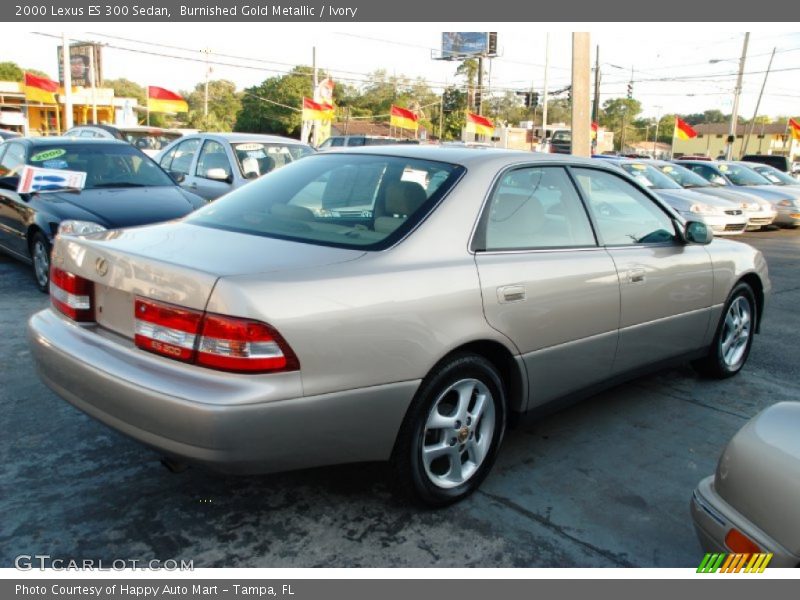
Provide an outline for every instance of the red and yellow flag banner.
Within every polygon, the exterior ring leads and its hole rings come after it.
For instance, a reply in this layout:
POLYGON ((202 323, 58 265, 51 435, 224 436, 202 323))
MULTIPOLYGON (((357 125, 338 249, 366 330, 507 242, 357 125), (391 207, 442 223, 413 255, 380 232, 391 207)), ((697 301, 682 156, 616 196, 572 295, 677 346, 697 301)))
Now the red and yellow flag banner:
POLYGON ((160 112, 175 113, 188 112, 188 104, 181 96, 169 90, 155 86, 148 86, 148 90, 147 107, 150 112, 160 112))
POLYGON ((597 122, 592 121, 591 124, 591 138, 596 140, 598 131, 599 126, 597 122))
POLYGON ((792 118, 790 118, 788 122, 789 129, 791 130, 792 139, 796 140, 800 140, 800 122, 792 118))
POLYGON ((332 121, 334 118, 334 108, 332 104, 324 102, 315 102, 312 100, 304 97, 302 107, 302 120, 307 121, 332 121))
POLYGON ((393 105, 392 104, 390 112, 390 125, 393 126, 416 131, 418 128, 418 116, 410 110, 393 105))
POLYGON ((466 131, 480 135, 492 136, 494 132, 494 126, 491 120, 485 117, 469 112, 466 113, 466 131))
POLYGON ((697 132, 687 123, 678 117, 676 115, 675 130, 676 134, 679 139, 684 140, 688 140, 697 137, 697 132))
POLYGON ((58 91, 59 87, 57 83, 46 78, 36 76, 29 73, 24 73, 24 91, 26 100, 51 104, 55 104, 56 100, 55 95, 58 91))

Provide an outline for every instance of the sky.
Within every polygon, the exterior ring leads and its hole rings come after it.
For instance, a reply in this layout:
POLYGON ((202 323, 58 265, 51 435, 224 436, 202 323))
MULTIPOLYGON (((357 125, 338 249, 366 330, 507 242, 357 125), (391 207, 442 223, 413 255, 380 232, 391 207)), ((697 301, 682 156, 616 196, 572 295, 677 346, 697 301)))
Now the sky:
POLYGON ((634 80, 634 97, 642 102, 645 117, 668 113, 687 114, 713 108, 730 113, 745 27, 751 30, 739 115, 751 118, 773 47, 777 50, 758 114, 800 116, 800 23, 768 24, 657 24, 409 23, 251 23, 225 24, 147 23, 56 24, 30 23, 4 32, 0 48, 0 59, 48 72, 54 79, 57 74, 56 50, 63 32, 71 39, 106 43, 103 50, 104 78, 126 77, 143 85, 155 85, 174 90, 191 89, 206 76, 201 49, 208 48, 212 65, 211 79, 231 79, 240 88, 252 86, 297 64, 312 64, 312 48, 316 48, 317 64, 342 82, 364 85, 372 72, 381 68, 392 74, 425 78, 435 89, 454 82, 457 63, 432 59, 440 47, 442 31, 497 31, 499 56, 489 62, 491 90, 543 90, 548 36, 550 41, 549 90, 562 88, 570 83, 571 31, 587 31, 591 33, 592 63, 599 45, 602 100, 625 96, 628 80, 634 80))

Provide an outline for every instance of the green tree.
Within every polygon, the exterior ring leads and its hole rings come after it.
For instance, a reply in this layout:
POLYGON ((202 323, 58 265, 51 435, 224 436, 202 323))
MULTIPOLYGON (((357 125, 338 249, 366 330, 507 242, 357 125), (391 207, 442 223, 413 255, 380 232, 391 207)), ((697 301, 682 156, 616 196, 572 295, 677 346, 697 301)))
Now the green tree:
POLYGON ((198 83, 193 91, 184 95, 189 106, 187 125, 192 128, 202 129, 208 131, 231 131, 235 123, 242 106, 241 96, 237 91, 234 83, 227 80, 213 80, 208 83, 208 117, 205 116, 205 82, 198 83))
MULTIPOLYGON (((289 74, 266 79, 260 85, 249 88, 244 91, 241 101, 241 107, 235 123, 235 130, 256 133, 274 133, 299 137, 302 124, 301 111, 302 97, 313 97, 312 81, 313 69, 307 66, 296 66, 289 74)), ((324 73, 320 72, 319 78, 326 77, 324 73)))
POLYGON ((530 119, 532 110, 524 106, 523 98, 512 91, 507 91, 501 96, 494 96, 484 101, 484 112, 491 116, 497 122, 504 122, 513 126, 521 121, 530 119))
POLYGON ((45 72, 35 69, 30 68, 26 69, 19 67, 15 62, 9 61, 0 62, 0 81, 8 81, 19 82, 23 81, 25 72, 27 72, 37 76, 50 79, 50 76, 45 72))
POLYGON ((641 104, 637 99, 619 98, 607 99, 603 104, 599 123, 615 133, 615 147, 618 151, 623 148, 625 143, 631 141, 635 141, 636 135, 635 130, 630 127, 642 110, 641 104))
POLYGON ((467 96, 466 92, 455 87, 449 87, 445 89, 443 96, 443 103, 444 121, 443 126, 444 130, 442 139, 446 140, 461 139, 461 133, 466 123, 467 96))

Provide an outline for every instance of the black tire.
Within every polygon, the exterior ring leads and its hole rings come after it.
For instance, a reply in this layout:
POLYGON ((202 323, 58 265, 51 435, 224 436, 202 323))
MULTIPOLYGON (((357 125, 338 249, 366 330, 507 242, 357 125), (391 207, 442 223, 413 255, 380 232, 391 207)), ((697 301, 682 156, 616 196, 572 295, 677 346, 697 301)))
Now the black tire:
POLYGON ((51 245, 43 233, 37 231, 33 236, 30 242, 30 252, 33 263, 33 270, 34 280, 39 290, 44 293, 49 293, 49 273, 51 250, 51 245))
POLYGON ((507 415, 504 387, 497 369, 485 358, 472 354, 458 354, 440 363, 423 381, 407 413, 396 442, 392 458, 396 486, 401 494, 415 501, 434 507, 444 506, 458 501, 475 492, 490 471, 505 432, 507 415), (441 456, 428 463, 423 458, 423 448, 431 449, 440 444, 448 456, 441 456), (434 418, 434 407, 441 419, 452 420, 453 425, 428 428, 429 419, 434 418), (465 403, 465 422, 459 422, 459 398, 465 403), (441 410, 449 408, 455 402, 452 413, 443 415, 441 410), (453 460, 458 460, 458 467, 454 466, 453 460), (444 460, 450 466, 445 470, 444 460), (485 399, 479 406, 480 396, 485 399), (449 476, 453 481, 444 481, 449 476))
MULTIPOLYGON (((692 363, 696 370, 703 375, 714 378, 721 379, 736 375, 744 366, 748 358, 752 345, 758 316, 757 311, 757 306, 752 288, 747 283, 741 282, 732 290, 725 304, 715 336, 707 356, 692 363), (735 304, 747 311, 746 339, 733 355, 727 354, 724 345, 732 336, 741 341, 741 333, 746 330, 742 324, 726 322, 735 304)), ((737 319, 732 315, 734 322, 737 319)))

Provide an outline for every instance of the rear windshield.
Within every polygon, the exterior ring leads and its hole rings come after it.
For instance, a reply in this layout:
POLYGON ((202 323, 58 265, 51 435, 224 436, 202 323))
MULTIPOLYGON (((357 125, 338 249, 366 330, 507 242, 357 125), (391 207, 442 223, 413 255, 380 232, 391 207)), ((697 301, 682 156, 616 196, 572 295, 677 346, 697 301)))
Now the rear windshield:
POLYGON ((173 141, 183 136, 180 132, 150 131, 129 131, 121 130, 121 132, 127 142, 141 150, 161 150, 173 141))
POLYGON ((90 143, 78 143, 43 145, 38 145, 31 149, 28 164, 37 167, 85 172, 87 175, 85 189, 102 188, 156 186, 175 186, 174 181, 149 158, 131 146, 117 142, 94 142, 90 143))
POLYGON ((659 165, 657 168, 681 186, 685 188, 712 187, 711 183, 694 172, 679 165, 669 164, 664 165, 659 165))
POLYGON ((619 165, 643 186, 653 189, 681 189, 681 186, 672 179, 651 165, 642 163, 623 163, 619 165))
POLYGON ((445 163, 391 156, 340 154, 319 154, 290 164, 232 192, 190 216, 188 222, 200 225, 244 233, 346 248, 379 249, 387 247, 399 239, 426 215, 462 174, 463 167, 445 163))

